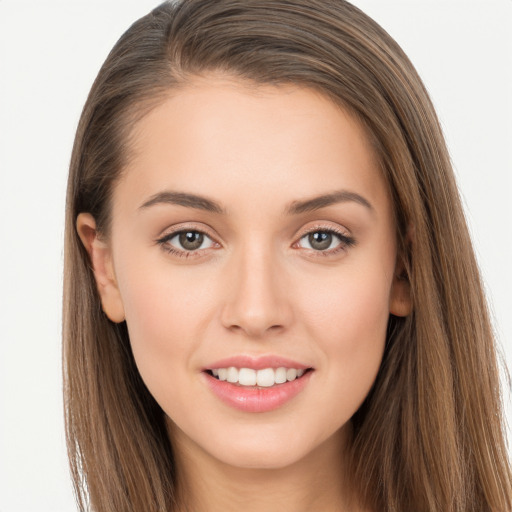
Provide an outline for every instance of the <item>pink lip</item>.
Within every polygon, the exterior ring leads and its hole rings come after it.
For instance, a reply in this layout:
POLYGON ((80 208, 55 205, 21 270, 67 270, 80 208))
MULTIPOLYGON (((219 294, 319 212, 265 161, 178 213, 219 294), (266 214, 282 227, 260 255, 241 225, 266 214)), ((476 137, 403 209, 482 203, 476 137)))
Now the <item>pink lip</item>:
POLYGON ((246 412, 258 413, 271 411, 280 407, 300 393, 308 383, 313 372, 309 370, 301 377, 291 381, 268 388, 249 387, 245 387, 219 380, 208 373, 202 372, 210 389, 216 396, 226 404, 239 410, 246 412))
POLYGON ((268 355, 255 357, 246 355, 240 355, 227 358, 217 361, 208 366, 203 368, 203 370, 223 368, 233 367, 240 368, 251 368, 257 370, 268 368, 277 368, 282 367, 300 369, 307 369, 311 367, 292 360, 275 355, 268 355))
POLYGON ((268 412, 279 408, 299 394, 305 387, 309 381, 313 371, 308 371, 300 378, 267 388, 259 387, 248 387, 230 383, 226 381, 221 381, 210 374, 209 369, 226 368, 233 366, 239 368, 250 368, 257 369, 286 367, 287 368, 306 369, 311 368, 300 363, 276 356, 265 356, 257 358, 246 356, 237 356, 217 361, 211 366, 203 370, 202 374, 210 390, 224 403, 238 410, 255 413, 268 412))

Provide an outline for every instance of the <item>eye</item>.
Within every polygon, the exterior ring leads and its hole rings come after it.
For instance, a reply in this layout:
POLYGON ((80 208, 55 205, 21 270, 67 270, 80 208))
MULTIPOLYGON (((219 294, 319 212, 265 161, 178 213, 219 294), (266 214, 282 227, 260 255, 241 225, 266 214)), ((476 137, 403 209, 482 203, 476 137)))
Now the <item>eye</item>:
POLYGON ((207 235, 199 230, 185 229, 167 235, 156 241, 161 245, 170 253, 186 257, 195 252, 213 247, 216 243, 207 235))
POLYGON ((314 251, 332 254, 345 249, 355 244, 355 240, 351 237, 331 229, 319 229, 312 231, 301 237, 297 244, 300 247, 314 251))

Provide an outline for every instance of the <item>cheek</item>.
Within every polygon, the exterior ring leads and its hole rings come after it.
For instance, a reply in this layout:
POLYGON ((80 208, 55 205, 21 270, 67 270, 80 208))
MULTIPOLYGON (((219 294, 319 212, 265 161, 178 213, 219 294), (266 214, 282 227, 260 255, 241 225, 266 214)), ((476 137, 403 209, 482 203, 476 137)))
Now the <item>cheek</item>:
POLYGON ((385 272, 380 268, 367 266, 360 270, 356 268, 349 268, 338 274, 333 273, 328 279, 315 281, 314 285, 305 283, 300 294, 304 298, 301 310, 301 315, 310 319, 309 324, 314 330, 318 329, 315 338, 320 338, 330 345, 333 350, 340 349, 360 349, 367 345, 371 346, 376 339, 380 339, 385 331, 389 314, 389 296, 391 285, 391 276, 389 270, 385 272))
POLYGON ((319 406, 332 410, 333 401, 341 405, 338 409, 339 421, 347 421, 361 404, 373 384, 381 363, 385 345, 387 327, 389 316, 389 292, 392 278, 384 273, 366 267, 366 271, 360 272, 354 269, 321 286, 317 280, 315 289, 309 286, 308 300, 303 302, 302 315, 307 320, 308 338, 316 341, 322 352, 322 366, 329 370, 318 375, 327 393, 322 396, 319 406))
POLYGON ((130 340, 136 364, 143 380, 157 401, 161 404, 171 401, 176 404, 187 398, 182 390, 178 392, 177 382, 186 377, 193 367, 194 357, 201 338, 200 333, 203 326, 209 323, 209 313, 212 309, 211 298, 204 286, 195 286, 178 271, 170 274, 169 266, 156 263, 146 264, 123 269, 118 274, 130 340), (146 269, 141 272, 136 267, 146 269))

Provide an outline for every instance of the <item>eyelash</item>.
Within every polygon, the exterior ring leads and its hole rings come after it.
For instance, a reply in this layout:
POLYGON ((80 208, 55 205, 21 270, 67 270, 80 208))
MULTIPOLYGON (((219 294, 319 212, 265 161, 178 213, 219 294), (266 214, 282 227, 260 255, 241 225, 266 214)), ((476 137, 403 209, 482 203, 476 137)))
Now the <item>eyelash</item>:
MULTIPOLYGON (((341 231, 331 227, 327 228, 318 226, 301 235, 299 239, 292 245, 295 247, 305 238, 314 233, 325 233, 333 235, 341 242, 333 249, 326 250, 304 249, 316 256, 323 257, 333 256, 352 247, 356 244, 356 240, 341 231)), ((208 233, 202 230, 190 228, 190 229, 185 228, 167 234, 156 240, 156 243, 161 246, 163 250, 172 255, 180 258, 201 257, 201 249, 191 250, 179 250, 170 245, 169 241, 183 233, 197 233, 207 237, 215 244, 220 245, 208 233)), ((208 249, 203 249, 203 251, 208 249)))
POLYGON ((213 244, 219 245, 214 239, 213 237, 203 230, 192 228, 186 228, 180 229, 167 234, 160 238, 156 240, 156 243, 161 246, 163 250, 172 255, 181 258, 200 257, 201 255, 200 250, 180 250, 175 248, 169 244, 170 240, 184 233, 197 233, 203 235, 211 240, 213 244))
POLYGON ((315 256, 324 257, 334 256, 343 251, 347 251, 348 249, 356 244, 356 240, 350 236, 338 229, 331 227, 327 228, 321 226, 317 226, 302 234, 298 241, 293 244, 294 247, 303 239, 314 233, 324 233, 334 235, 340 242, 335 248, 327 250, 306 249, 315 256))

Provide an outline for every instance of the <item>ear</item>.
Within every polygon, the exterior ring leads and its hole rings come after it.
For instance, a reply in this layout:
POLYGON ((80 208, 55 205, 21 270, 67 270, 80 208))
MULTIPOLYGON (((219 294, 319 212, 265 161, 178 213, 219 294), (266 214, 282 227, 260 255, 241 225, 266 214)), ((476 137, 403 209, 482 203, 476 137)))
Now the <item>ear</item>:
POLYGON ((390 313, 399 317, 405 317, 412 313, 413 308, 410 283, 401 258, 398 258, 391 289, 389 307, 390 313))
POLYGON ((102 309, 110 320, 116 323, 119 323, 125 320, 124 308, 114 272, 111 249, 108 244, 99 237, 96 227, 96 223, 92 215, 88 213, 80 213, 77 218, 76 227, 79 236, 83 244, 89 255, 102 305, 102 309))

